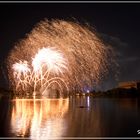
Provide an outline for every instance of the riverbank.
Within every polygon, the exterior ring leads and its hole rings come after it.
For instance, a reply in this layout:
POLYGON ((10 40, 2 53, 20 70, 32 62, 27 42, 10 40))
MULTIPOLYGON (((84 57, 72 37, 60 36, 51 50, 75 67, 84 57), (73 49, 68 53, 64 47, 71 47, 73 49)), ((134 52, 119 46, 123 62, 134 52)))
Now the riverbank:
POLYGON ((131 98, 136 97, 140 97, 140 90, 135 88, 126 89, 122 88, 115 88, 110 90, 104 91, 99 91, 97 92, 93 91, 95 92, 85 93, 80 93, 72 94, 72 96, 85 96, 100 97, 111 97, 115 98, 119 97, 123 98, 121 97, 128 97, 126 98, 130 97, 131 98))
MULTIPOLYGON (((110 90, 104 91, 96 91, 98 92, 93 91, 95 92, 85 93, 80 92, 82 93, 71 93, 68 95, 73 96, 84 96, 99 97, 111 97, 115 98, 119 97, 123 98, 121 97, 128 97, 126 98, 130 97, 131 98, 136 97, 140 97, 140 89, 132 88, 128 89, 120 88, 115 88, 110 90)), ((0 98, 3 96, 11 96, 9 95, 15 96, 15 94, 12 94, 14 93, 10 90, 2 88, 0 88, 0 98)), ((29 94, 28 96, 30 97, 29 94)))

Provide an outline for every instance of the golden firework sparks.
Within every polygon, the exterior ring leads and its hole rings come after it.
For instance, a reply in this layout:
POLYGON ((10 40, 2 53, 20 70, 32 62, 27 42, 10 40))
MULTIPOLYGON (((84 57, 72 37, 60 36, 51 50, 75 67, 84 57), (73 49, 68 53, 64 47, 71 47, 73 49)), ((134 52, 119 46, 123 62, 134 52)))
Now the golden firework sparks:
POLYGON ((58 20, 54 20, 48 21, 47 19, 37 24, 35 28, 27 35, 25 39, 16 44, 14 48, 10 53, 8 59, 8 64, 9 76, 13 89, 16 89, 16 92, 25 92, 29 90, 34 91, 41 91, 44 95, 44 93, 48 88, 60 90, 62 93, 68 90, 75 91, 81 91, 85 85, 89 87, 93 86, 98 85, 99 81, 107 74, 110 66, 113 67, 114 65, 113 52, 110 46, 105 46, 100 39, 95 31, 89 27, 81 25, 79 23, 68 21, 58 20))

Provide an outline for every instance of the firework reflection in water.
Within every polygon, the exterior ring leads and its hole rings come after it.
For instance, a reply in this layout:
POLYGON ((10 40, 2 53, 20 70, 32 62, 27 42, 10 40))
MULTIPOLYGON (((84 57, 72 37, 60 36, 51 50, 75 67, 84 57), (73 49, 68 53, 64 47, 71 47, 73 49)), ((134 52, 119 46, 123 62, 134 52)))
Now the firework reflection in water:
POLYGON ((16 92, 24 93, 32 91, 38 91, 43 94, 50 89, 56 90, 62 93, 69 91, 81 92, 83 90, 84 86, 89 87, 96 87, 99 83, 107 74, 110 68, 115 68, 116 64, 114 59, 114 55, 111 47, 105 45, 99 38, 96 32, 90 27, 86 25, 84 26, 78 23, 69 21, 58 20, 54 20, 48 21, 47 19, 37 24, 35 28, 26 36, 26 38, 17 43, 14 48, 10 53, 8 59, 8 68, 11 85, 16 92))
POLYGON ((14 134, 15 134, 15 136, 25 137, 30 136, 31 139, 41 138, 45 138, 53 136, 62 136, 64 132, 63 127, 63 126, 65 123, 63 119, 66 114, 68 110, 69 105, 69 101, 68 98, 66 99, 34 99, 36 100, 30 99, 15 99, 12 101, 11 128, 11 133, 14 134), (53 126, 54 128, 51 127, 53 126), (50 123, 51 121, 51 125, 50 123))

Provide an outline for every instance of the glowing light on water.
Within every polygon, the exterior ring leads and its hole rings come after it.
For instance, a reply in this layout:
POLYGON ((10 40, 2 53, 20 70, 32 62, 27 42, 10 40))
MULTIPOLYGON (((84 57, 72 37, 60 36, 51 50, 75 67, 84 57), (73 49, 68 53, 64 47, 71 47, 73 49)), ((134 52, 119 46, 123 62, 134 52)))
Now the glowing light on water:
POLYGON ((11 126, 12 134, 13 132, 16 136, 25 137, 30 136, 31 139, 39 139, 43 138, 47 139, 47 137, 55 136, 59 137, 60 135, 61 137, 64 132, 63 128, 65 124, 65 123, 63 120, 64 117, 68 110, 69 104, 69 100, 67 99, 34 99, 36 100, 30 99, 16 99, 12 102, 13 104, 12 109, 11 126), (51 121, 51 125, 50 123, 51 121))
POLYGON ((49 21, 45 20, 37 24, 35 28, 21 41, 15 45, 14 49, 10 52, 7 63, 8 64, 9 78, 10 79, 12 88, 17 92, 22 94, 27 92, 34 93, 32 92, 44 94, 50 89, 54 90, 58 90, 61 94, 69 91, 76 92, 81 92, 84 86, 85 85, 91 89, 92 86, 96 87, 106 74, 107 75, 110 68, 115 68, 116 64, 114 60, 114 55, 111 47, 105 45, 100 39, 95 31, 90 27, 86 25, 84 26, 78 23, 69 21, 57 20, 53 20, 49 21))
POLYGON ((90 100, 88 95, 87 100, 87 105, 89 108, 90 104, 90 100))

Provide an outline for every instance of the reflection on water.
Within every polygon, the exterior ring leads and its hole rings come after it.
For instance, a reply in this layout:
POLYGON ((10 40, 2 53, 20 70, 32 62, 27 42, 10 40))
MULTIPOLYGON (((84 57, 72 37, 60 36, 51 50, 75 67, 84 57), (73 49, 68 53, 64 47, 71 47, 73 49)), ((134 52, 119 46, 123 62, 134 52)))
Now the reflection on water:
POLYGON ((70 137, 119 137, 126 136, 124 137, 134 136, 138 137, 137 130, 140 130, 140 98, 97 98, 82 96, 77 97, 71 97, 68 99, 19 99, 9 100, 4 98, 0 99, 0 137, 18 137, 28 137, 31 139, 39 139, 41 138, 46 139, 49 137, 53 138, 54 137, 70 137))
POLYGON ((107 137, 114 136, 112 137, 123 136, 138 136, 137 131, 140 127, 140 120, 139 122, 140 114, 140 99, 136 98, 102 98, 82 97, 78 97, 76 98, 72 98, 72 100, 70 100, 70 110, 68 120, 68 125, 67 123, 68 128, 69 128, 67 133, 71 136, 88 137, 86 136, 93 137, 107 137))
POLYGON ((13 103, 12 111, 11 124, 11 131, 17 136, 29 136, 32 138, 38 138, 52 136, 61 136, 63 132, 64 134, 63 126, 64 124, 62 123, 65 123, 63 118, 64 118, 65 113, 67 113, 69 104, 69 100, 67 99, 44 99, 46 100, 40 99, 16 99, 12 101, 13 103), (52 128, 55 126, 55 129, 52 128))

